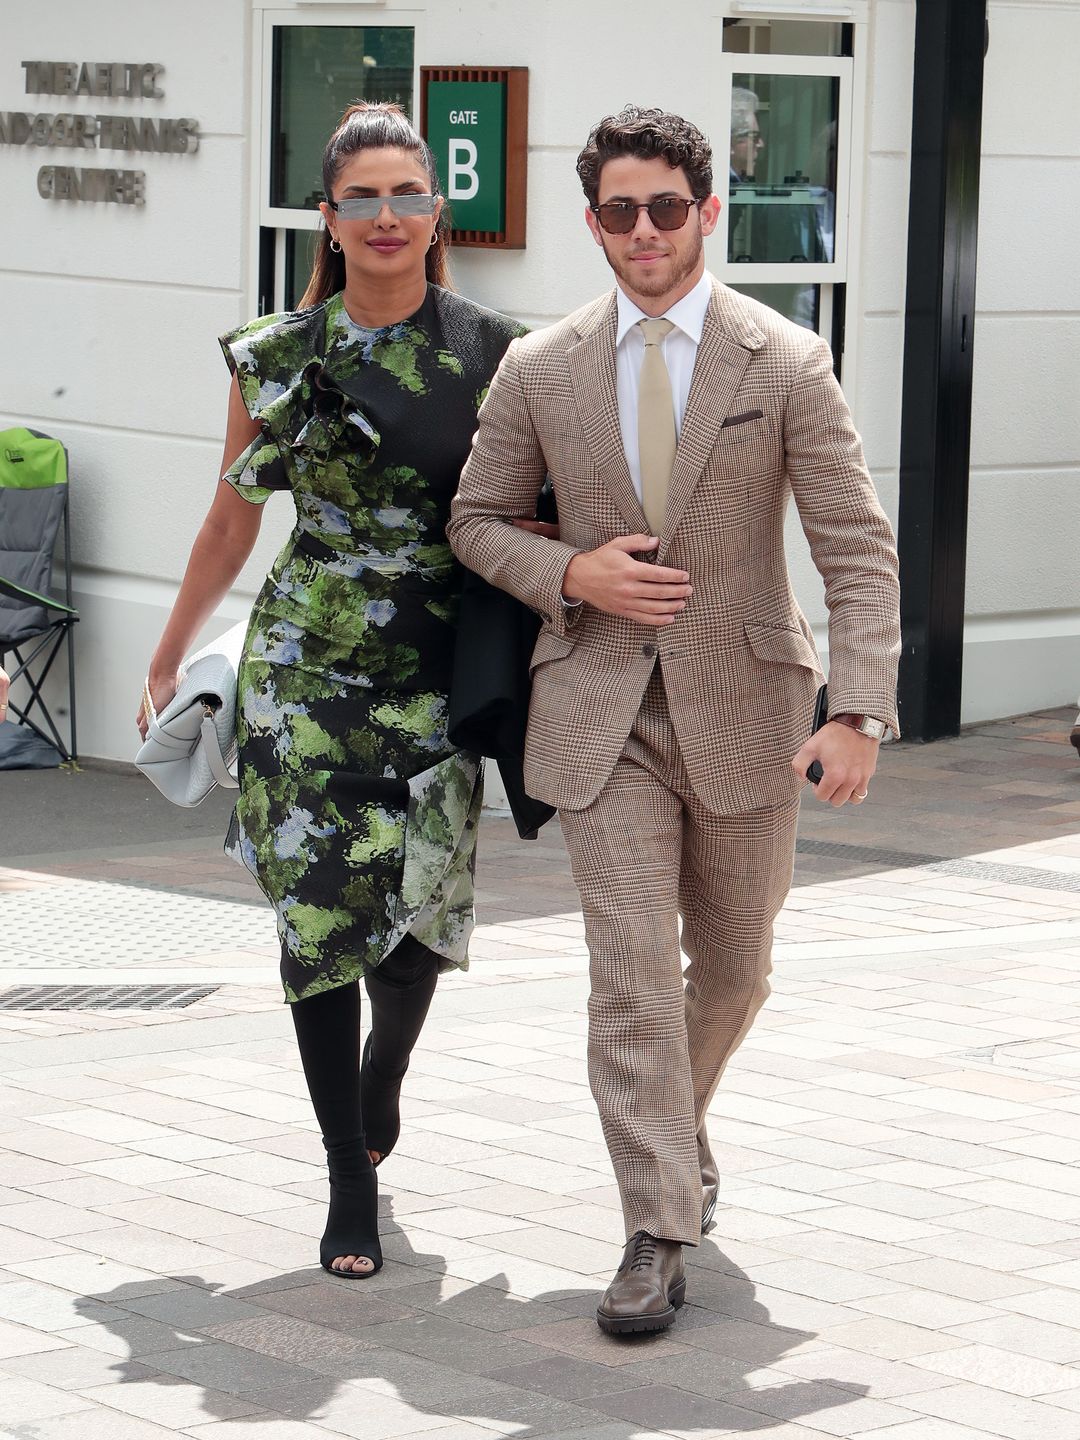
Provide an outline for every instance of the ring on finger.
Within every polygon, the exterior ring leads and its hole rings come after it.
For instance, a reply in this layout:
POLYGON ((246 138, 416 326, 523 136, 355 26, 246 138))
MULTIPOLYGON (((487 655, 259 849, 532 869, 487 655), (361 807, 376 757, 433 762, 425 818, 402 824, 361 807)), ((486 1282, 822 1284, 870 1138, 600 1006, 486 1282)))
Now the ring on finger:
POLYGON ((868 791, 864 791, 855 795, 855 799, 860 801, 866 799, 868 795, 868 791))

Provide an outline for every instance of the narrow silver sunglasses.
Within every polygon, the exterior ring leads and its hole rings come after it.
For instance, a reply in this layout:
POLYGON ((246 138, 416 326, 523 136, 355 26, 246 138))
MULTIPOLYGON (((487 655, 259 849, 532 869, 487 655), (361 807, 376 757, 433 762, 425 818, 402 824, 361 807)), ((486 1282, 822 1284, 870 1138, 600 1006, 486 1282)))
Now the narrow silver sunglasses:
POLYGON ((384 205, 388 205, 395 216, 401 218, 433 215, 438 196, 433 194, 410 192, 401 194, 381 196, 351 197, 338 202, 331 200, 327 202, 341 220, 372 220, 377 218, 384 205))

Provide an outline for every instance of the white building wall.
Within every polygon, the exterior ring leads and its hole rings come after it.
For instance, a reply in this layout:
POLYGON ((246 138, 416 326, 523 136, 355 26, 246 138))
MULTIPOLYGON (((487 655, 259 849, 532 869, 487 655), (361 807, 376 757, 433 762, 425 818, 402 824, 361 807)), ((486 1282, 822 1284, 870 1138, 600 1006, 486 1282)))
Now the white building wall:
MULTIPOLYGON (((257 97, 250 95, 251 55, 260 38, 250 0, 190 0, 181 9, 98 0, 91 6, 59 2, 50 8, 22 6, 6 18, 0 107, 195 116, 203 134, 198 154, 129 159, 148 173, 145 208, 45 202, 35 192, 39 163, 71 163, 70 152, 0 146, 0 192, 6 208, 0 286, 6 343, 0 356, 0 425, 25 424, 58 435, 70 447, 77 584, 80 748, 84 754, 129 759, 142 677, 217 480, 228 377, 214 337, 255 312, 250 199, 257 97), (136 102, 24 96, 19 60, 36 58, 148 60, 164 64, 164 100, 136 102)), ((1075 275, 1061 237, 1049 244, 1028 197, 1061 219, 1076 209, 1078 174, 1066 57, 1076 51, 1077 15, 1070 6, 995 1, 988 80, 971 576, 972 652, 1020 624, 1027 640, 1070 625, 1068 507, 1079 503, 1066 377, 1070 344, 1075 368, 1075 275), (1046 264, 1020 260, 1029 237, 1046 264)), ((526 64, 530 67, 529 244, 524 252, 459 251, 454 267, 461 290, 536 325, 552 321, 610 285, 610 273, 585 230, 574 159, 594 119, 630 100, 679 109, 720 139, 727 121, 710 60, 722 50, 721 20, 690 0, 669 4, 662 26, 645 0, 623 0, 618 27, 602 0, 492 5, 473 0, 348 7, 355 23, 415 25, 418 63, 526 64)), ((857 253, 849 281, 847 389, 883 501, 896 520, 914 0, 874 0, 859 39, 870 48, 867 82, 856 120, 865 138, 856 178, 857 253)), ((970 662, 964 703, 973 715, 1028 708, 1062 699, 1061 666, 1036 663, 1005 701, 999 679, 970 662)), ((243 614, 289 527, 290 507, 282 498, 269 504, 256 552, 208 635, 243 614)), ((799 598, 823 636, 821 589, 796 524, 791 525, 791 562, 799 598)), ((341 20, 347 7, 302 5, 294 13, 307 21, 341 20)), ((83 164, 110 164, 110 152, 85 152, 83 164)))
POLYGON ((1080 103, 1077 96, 1077 64, 1080 59, 1080 7, 1072 0, 991 0, 985 77, 979 229, 963 706, 966 721, 1072 702, 1080 685, 1080 433, 1077 398, 1080 375, 1080 269, 1076 255, 1076 217, 1080 212, 1080 103))
MULTIPOLYGON (((854 125, 862 141, 853 158, 852 255, 847 294, 847 342, 843 359, 843 384, 881 502, 895 529, 898 516, 901 401, 906 270, 906 238, 909 185, 915 0, 872 0, 868 25, 858 29, 856 43, 869 47, 864 90, 856 89, 854 125)), ((827 657, 827 614, 821 581, 813 564, 795 512, 788 516, 786 542, 794 589, 814 629, 821 656, 827 657)))
MULTIPOLYGON (((73 543, 76 575, 79 748, 83 754, 130 760, 138 739, 133 723, 146 668, 219 473, 228 379, 214 336, 247 317, 249 276, 245 275, 250 114, 248 67, 250 20, 246 0, 187 0, 183 7, 132 6, 124 0, 95 0, 92 5, 21 6, 5 15, 0 75, 0 110, 195 117, 202 137, 196 154, 128 156, 119 151, 0 146, 0 188, 5 216, 0 265, 0 304, 5 340, 0 357, 0 426, 23 424, 56 435, 70 450, 73 543), (164 99, 144 100, 26 95, 19 61, 23 59, 162 63, 164 99), (145 206, 44 201, 37 193, 36 172, 44 164, 129 167, 147 172, 145 206)), ((241 582, 251 594, 274 551, 270 535, 241 582)), ((223 609, 242 615, 246 597, 236 594, 223 609)), ((65 708, 59 686, 52 686, 55 708, 65 708)))

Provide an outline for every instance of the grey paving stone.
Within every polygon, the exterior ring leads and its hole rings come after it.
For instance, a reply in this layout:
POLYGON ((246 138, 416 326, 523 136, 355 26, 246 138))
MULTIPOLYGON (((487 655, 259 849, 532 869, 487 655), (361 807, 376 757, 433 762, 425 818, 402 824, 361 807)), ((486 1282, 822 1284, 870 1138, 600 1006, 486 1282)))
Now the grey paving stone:
POLYGON ((589 1426, 595 1422, 595 1410, 575 1405, 563 1398, 502 1384, 499 1388, 471 1398, 463 1407, 445 1407, 445 1412, 463 1420, 474 1421, 484 1426, 497 1426, 506 1434, 541 1434, 555 1430, 581 1429, 584 1440, 589 1426))
POLYGON ((660 1385, 651 1385, 595 1397, 589 1403, 589 1408, 668 1434, 708 1436, 752 1431, 761 1427, 759 1417, 749 1410, 722 1400, 697 1395, 660 1385))
POLYGON ((96 1300, 86 1298, 32 1281, 17 1280, 0 1287, 0 1318, 48 1333, 116 1318, 125 1318, 122 1311, 96 1300))
POLYGON ((967 1340, 998 1347, 1012 1352, 1066 1365, 1077 1365, 1080 1361, 1080 1314, 1076 1314, 1077 1324, 1075 1328, 1017 1315, 1002 1315, 952 1327, 950 1333, 967 1340))
POLYGON ((0 1417, 5 1425, 22 1428, 32 1436, 36 1422, 90 1408, 91 1402, 79 1395, 30 1379, 4 1374, 0 1378, 0 1417))
POLYGON ((526 1301, 486 1285, 479 1285, 450 1276, 407 1287, 394 1292, 395 1299, 415 1310, 433 1313, 485 1330, 500 1333, 546 1325, 566 1317, 566 1307, 557 1303, 547 1303, 537 1300, 526 1301))
POLYGON ((255 1317, 259 1314, 259 1310, 247 1302, 239 1301, 228 1296, 192 1286, 158 1295, 130 1298, 118 1298, 117 1305, 122 1307, 121 1318, 128 1320, 130 1315, 122 1312, 129 1312, 172 1326, 181 1331, 200 1331, 212 1326, 255 1317))
POLYGON ((31 1425, 13 1426, 5 1430, 12 1440, 175 1440, 176 1431, 118 1411, 106 1405, 89 1402, 86 1407, 74 1413, 54 1418, 35 1420, 31 1425))
POLYGON ((149 1422, 162 1425, 174 1431, 215 1419, 231 1419, 252 1413, 257 1408, 244 1399, 197 1384, 186 1383, 169 1373, 158 1373, 145 1380, 133 1380, 122 1384, 90 1388, 81 1392, 85 1399, 149 1422))
POLYGON ((49 1352, 10 1357, 0 1360, 0 1367, 9 1374, 18 1375, 63 1390, 81 1390, 106 1384, 114 1384, 147 1379, 155 1373, 155 1369, 126 1358, 120 1358, 80 1344, 49 1352))
POLYGON ((328 1277, 315 1282, 279 1290, 261 1291, 250 1299, 263 1312, 270 1311, 290 1316, 352 1335, 361 1335, 365 1330, 411 1319, 414 1313, 411 1308, 397 1303, 397 1291, 393 1292, 393 1298, 388 1298, 369 1288, 379 1275, 360 1281, 336 1281, 328 1277))
POLYGON ((909 1397, 906 1403, 919 1412, 983 1430, 1007 1440, 1077 1440, 1077 1416, 1060 1408, 973 1384, 959 1384, 952 1387, 909 1397))
POLYGON ((303 1368, 252 1350, 245 1345, 232 1345, 211 1340, 200 1345, 143 1356, 142 1364, 165 1374, 177 1376, 198 1386, 237 1396, 274 1385, 310 1383, 311 1372, 303 1368))
POLYGON ((300 1364, 322 1357, 332 1359, 347 1358, 372 1346, 375 1342, 360 1336, 351 1336, 330 1328, 278 1313, 268 1313, 259 1317, 212 1327, 206 1333, 212 1338, 228 1345, 240 1346, 263 1355, 300 1364))
MULTIPOLYGON (((504 1384, 572 1400, 584 1400, 588 1397, 625 1389, 626 1379, 621 1368, 592 1362, 563 1353, 556 1353, 528 1363, 491 1372, 487 1378, 504 1384)), ((643 1355, 634 1363, 646 1363, 643 1355)))
POLYGON ((387 1348, 402 1350, 427 1357, 437 1362, 453 1356, 455 1368, 468 1373, 481 1375, 516 1364, 524 1364, 538 1357, 537 1348, 521 1339, 494 1338, 491 1333, 461 1322, 432 1315, 423 1315, 415 1320, 404 1320, 379 1328, 379 1344, 387 1348))

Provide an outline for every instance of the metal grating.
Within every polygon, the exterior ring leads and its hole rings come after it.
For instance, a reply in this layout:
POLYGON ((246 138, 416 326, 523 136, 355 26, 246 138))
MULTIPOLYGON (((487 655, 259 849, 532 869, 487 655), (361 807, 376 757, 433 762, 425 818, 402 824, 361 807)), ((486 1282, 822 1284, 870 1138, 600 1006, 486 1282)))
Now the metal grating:
POLYGON ((117 1010, 157 1010, 185 1008, 215 992, 219 986, 163 985, 101 985, 91 986, 61 985, 41 985, 37 986, 16 986, 0 991, 0 1009, 28 1011, 117 1010))
POLYGON ((798 841, 796 848, 799 854, 834 858, 854 864, 895 869, 919 869, 938 874, 976 879, 992 883, 1020 885, 1032 888, 1074 893, 1080 892, 1080 874, 973 859, 953 859, 937 856, 824 841, 806 839, 798 841))

